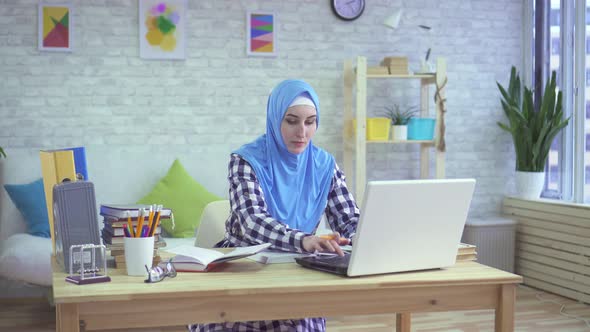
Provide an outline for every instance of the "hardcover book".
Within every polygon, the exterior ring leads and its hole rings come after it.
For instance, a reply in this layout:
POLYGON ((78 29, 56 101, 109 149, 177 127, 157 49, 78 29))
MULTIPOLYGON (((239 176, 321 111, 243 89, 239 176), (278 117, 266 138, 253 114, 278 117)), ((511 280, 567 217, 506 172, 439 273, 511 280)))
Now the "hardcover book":
MULTIPOLYGON (((100 215, 114 217, 118 219, 126 219, 130 214, 132 218, 137 218, 139 215, 139 209, 143 208, 149 210, 150 205, 140 204, 100 204, 100 215)), ((162 208, 160 218, 170 217, 172 213, 172 210, 166 207, 162 208)))
MULTIPOLYGON (((124 224, 119 225, 121 226, 112 226, 108 224, 105 224, 102 231, 105 236, 115 237, 124 236, 125 234, 124 230, 123 225, 127 225, 126 223, 124 224)), ((155 235, 161 234, 161 226, 157 226, 154 232, 154 236, 155 235)))

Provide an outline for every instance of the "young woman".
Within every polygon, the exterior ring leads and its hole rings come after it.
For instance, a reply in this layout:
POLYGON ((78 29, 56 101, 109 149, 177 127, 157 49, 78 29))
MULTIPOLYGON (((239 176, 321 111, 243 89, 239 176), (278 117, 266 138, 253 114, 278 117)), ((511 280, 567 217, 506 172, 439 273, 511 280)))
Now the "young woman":
MULTIPOLYGON (((317 95, 311 86, 300 80, 285 80, 274 88, 268 100, 266 133, 252 142, 241 147, 231 155, 229 165, 229 198, 231 206, 231 214, 226 222, 226 236, 217 246, 222 247, 245 246, 271 242, 271 249, 301 252, 327 251, 343 255, 340 245, 347 244, 355 232, 359 216, 359 211, 352 195, 346 187, 344 175, 328 152, 312 144, 312 139, 319 125, 320 109, 317 95), (329 225, 333 232, 332 237, 328 238, 314 235, 322 215, 326 216, 329 225)), ((195 325, 189 326, 191 331, 325 331, 325 318, 305 318, 292 320, 237 322, 195 325)))

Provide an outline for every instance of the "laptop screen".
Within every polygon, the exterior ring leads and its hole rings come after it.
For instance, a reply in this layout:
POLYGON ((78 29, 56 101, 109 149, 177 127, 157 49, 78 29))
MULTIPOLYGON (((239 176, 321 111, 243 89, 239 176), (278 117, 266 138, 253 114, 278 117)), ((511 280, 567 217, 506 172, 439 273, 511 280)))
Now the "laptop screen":
POLYGON ((361 214, 351 253, 343 257, 309 256, 295 258, 296 262, 305 267, 333 273, 354 276, 433 269, 451 266, 455 264, 458 248, 475 186, 475 179, 434 179, 430 180, 372 181, 368 183, 361 209, 361 214))
POLYGON ((475 179, 422 179, 424 180, 368 181, 361 207, 361 213, 347 274, 351 276, 419 270, 445 267, 454 265, 458 247, 474 190, 475 179))

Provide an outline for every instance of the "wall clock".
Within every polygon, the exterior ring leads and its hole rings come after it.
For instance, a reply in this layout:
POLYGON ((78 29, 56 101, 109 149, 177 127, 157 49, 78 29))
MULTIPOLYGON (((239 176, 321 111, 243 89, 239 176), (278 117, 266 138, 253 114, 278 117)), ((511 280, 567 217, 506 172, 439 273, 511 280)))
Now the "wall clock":
POLYGON ((337 17, 343 20, 350 21, 354 20, 360 17, 364 11, 365 5, 365 0, 331 0, 332 9, 337 17))

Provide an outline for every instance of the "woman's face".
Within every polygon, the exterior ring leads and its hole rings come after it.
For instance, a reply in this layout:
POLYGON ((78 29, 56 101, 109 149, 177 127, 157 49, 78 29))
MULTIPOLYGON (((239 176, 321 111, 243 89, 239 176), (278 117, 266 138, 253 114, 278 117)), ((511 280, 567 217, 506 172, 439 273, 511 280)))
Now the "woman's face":
POLYGON ((315 133, 317 128, 316 119, 316 110, 313 106, 305 105, 297 105, 287 109, 287 110, 281 124, 281 133, 283 141, 289 152, 296 154, 302 153, 306 148, 315 133))

